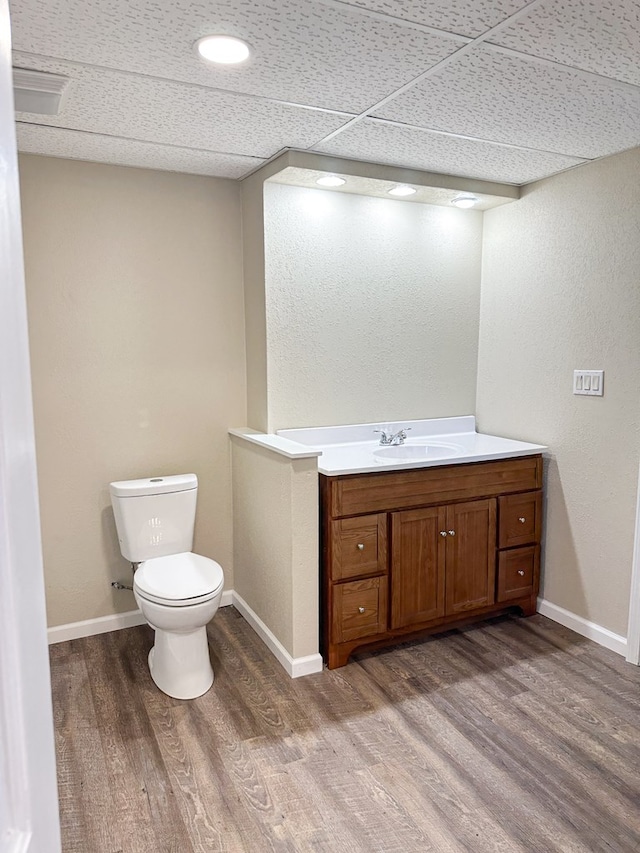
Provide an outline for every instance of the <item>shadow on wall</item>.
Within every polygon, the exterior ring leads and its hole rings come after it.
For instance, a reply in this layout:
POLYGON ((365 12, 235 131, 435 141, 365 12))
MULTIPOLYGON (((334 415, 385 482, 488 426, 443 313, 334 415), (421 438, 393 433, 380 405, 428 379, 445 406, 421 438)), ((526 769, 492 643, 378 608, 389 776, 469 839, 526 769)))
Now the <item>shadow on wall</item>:
POLYGON ((579 560, 568 511, 559 467, 555 455, 544 460, 544 487, 543 534, 541 545, 541 576, 540 597, 549 600, 575 613, 589 613, 584 592, 579 560), (551 566, 549 575, 554 577, 553 589, 545 584, 547 566, 551 566), (553 553, 549 544, 554 542, 553 553))
MULTIPOLYGON (((110 505, 103 508, 101 515, 102 547, 104 563, 107 567, 108 575, 106 582, 119 581, 128 585, 132 585, 132 575, 131 564, 121 555, 113 510, 110 505)), ((117 590, 111 587, 111 597, 115 613, 138 609, 133 593, 127 590, 117 590)))

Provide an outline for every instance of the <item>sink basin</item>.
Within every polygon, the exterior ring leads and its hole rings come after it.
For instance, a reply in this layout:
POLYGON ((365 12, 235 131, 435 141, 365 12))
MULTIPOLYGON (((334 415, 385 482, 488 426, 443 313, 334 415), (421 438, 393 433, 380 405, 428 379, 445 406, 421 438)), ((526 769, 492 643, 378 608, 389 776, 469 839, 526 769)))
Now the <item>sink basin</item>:
POLYGON ((396 446, 380 447, 372 452, 377 462, 409 462, 428 461, 443 458, 458 456, 461 450, 457 445, 437 444, 405 444, 396 446))

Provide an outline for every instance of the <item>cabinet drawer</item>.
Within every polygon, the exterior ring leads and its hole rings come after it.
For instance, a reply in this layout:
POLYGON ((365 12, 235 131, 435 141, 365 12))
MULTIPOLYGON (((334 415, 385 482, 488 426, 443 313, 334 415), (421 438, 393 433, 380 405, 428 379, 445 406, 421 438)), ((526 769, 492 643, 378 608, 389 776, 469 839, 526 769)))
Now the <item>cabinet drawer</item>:
POLYGON ((453 501, 486 498, 540 488, 542 484, 542 456, 530 456, 511 459, 409 470, 405 472, 374 473, 326 478, 325 485, 327 493, 329 515, 333 518, 352 515, 397 510, 453 501))
POLYGON ((505 548, 539 542, 541 533, 542 495, 541 491, 504 496, 499 498, 499 548, 505 548))
POLYGON ((539 571, 539 562, 540 550, 538 545, 500 552, 498 559, 498 601, 506 601, 531 595, 537 587, 539 571))
POLYGON ((333 641, 338 643, 377 634, 386 630, 387 618, 387 577, 379 577, 361 581, 357 581, 334 585, 333 590, 334 603, 332 625, 333 641))
POLYGON ((344 519, 330 522, 330 576, 333 581, 337 581, 377 574, 387 573, 387 518, 385 513, 368 516, 344 519))

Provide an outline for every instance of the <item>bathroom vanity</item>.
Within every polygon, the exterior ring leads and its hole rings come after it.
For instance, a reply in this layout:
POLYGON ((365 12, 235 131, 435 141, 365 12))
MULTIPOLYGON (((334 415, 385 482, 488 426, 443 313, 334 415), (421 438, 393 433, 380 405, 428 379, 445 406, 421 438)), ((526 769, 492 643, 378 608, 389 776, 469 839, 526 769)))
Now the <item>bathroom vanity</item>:
POLYGON ((441 630, 512 610, 529 616, 535 612, 539 581, 543 473, 542 454, 546 447, 476 433, 474 417, 405 422, 412 436, 395 450, 380 447, 372 433, 376 425, 281 431, 279 435, 322 449, 318 462, 320 489, 320 524, 321 648, 329 668, 344 666, 353 650, 391 645, 417 635, 441 630))

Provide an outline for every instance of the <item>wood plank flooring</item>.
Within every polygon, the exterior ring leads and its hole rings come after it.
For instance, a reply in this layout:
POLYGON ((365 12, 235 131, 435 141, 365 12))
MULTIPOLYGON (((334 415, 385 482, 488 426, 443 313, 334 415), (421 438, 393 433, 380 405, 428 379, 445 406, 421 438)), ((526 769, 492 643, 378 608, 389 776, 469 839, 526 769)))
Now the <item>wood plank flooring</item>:
POLYGON ((221 608, 208 629, 216 681, 207 695, 189 703, 170 699, 153 686, 145 663, 153 632, 145 626, 51 646, 51 659, 64 853, 163 853, 313 851, 320 853, 516 852, 565 853, 638 853, 640 849, 640 669, 539 615, 526 619, 503 618, 383 651, 359 656, 346 667, 291 681, 236 610, 221 608))

